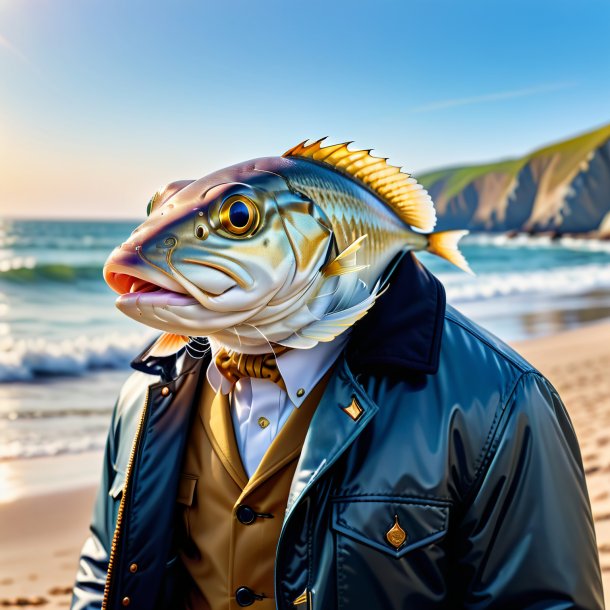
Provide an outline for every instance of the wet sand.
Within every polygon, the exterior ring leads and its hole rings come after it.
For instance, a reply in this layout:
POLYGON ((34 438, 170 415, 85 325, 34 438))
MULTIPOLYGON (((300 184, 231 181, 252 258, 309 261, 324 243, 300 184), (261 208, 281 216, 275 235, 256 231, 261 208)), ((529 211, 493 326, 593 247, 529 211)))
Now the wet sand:
MULTIPOLYGON (((24 607, 67 608, 70 604, 72 584, 76 573, 79 553, 87 531, 95 490, 92 486, 55 493, 24 497, 0 505, 0 608, 24 607)), ((51 463, 44 467, 52 467, 51 463)))
MULTIPOLYGON (((87 457, 77 456, 23 460, 9 469, 23 483, 20 493, 11 495, 10 490, 4 489, 10 482, 0 469, 0 504, 0 606, 9 608, 42 606, 46 608, 65 608, 69 606, 71 585, 76 571, 79 551, 87 530, 94 492, 90 482, 97 479, 101 455, 93 454, 87 457), (63 491, 49 492, 48 485, 36 484, 48 479, 64 480, 63 491), (79 467, 88 471, 76 477, 79 467), (31 494, 23 494, 29 488, 31 494)), ((562 333, 554 336, 516 343, 515 347, 547 376, 559 391, 572 418, 581 446, 595 522, 607 604, 610 608, 610 323, 605 323, 562 333)))

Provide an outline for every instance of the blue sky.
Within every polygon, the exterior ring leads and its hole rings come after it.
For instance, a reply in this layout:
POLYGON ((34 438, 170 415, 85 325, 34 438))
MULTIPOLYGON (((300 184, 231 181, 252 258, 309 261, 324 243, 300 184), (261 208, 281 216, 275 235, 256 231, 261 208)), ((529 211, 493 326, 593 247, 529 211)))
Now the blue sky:
POLYGON ((604 0, 561 1, 440 0, 356 2, 284 1, 163 2, 132 0, 0 0, 0 159, 3 168, 0 183, 0 215, 20 216, 137 217, 144 213, 147 200, 157 187, 171 180, 198 177, 214 169, 252 157, 280 154, 303 138, 327 135, 334 141, 352 140, 415 172, 443 166, 493 160, 524 153, 539 146, 610 122, 610 3, 604 0))

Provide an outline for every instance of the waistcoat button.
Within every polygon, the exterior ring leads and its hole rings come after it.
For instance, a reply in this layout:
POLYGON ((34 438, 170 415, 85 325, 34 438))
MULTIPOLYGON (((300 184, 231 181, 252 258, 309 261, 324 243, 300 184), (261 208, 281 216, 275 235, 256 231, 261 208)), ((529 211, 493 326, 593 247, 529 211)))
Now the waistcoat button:
POLYGON ((256 514, 253 509, 246 505, 239 505, 236 511, 236 516, 239 521, 243 524, 249 525, 253 523, 256 519, 256 514))
POLYGON ((136 573, 138 570, 138 564, 136 563, 132 563, 129 567, 130 572, 132 573, 136 573))
POLYGON ((129 605, 131 601, 129 597, 127 596, 125 596, 122 600, 122 605, 125 606, 129 606, 129 605))
POLYGON ((256 599, 261 597, 255 594, 250 588, 246 587, 240 587, 236 590, 235 595, 236 601, 238 605, 243 607, 252 605, 256 599))

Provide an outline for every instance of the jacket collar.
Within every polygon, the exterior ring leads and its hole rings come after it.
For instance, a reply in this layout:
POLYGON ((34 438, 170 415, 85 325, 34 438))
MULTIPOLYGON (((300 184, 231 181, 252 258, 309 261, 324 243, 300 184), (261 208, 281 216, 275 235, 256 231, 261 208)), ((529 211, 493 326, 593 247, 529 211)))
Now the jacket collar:
POLYGON ((199 357, 194 357, 184 349, 172 355, 163 357, 147 356, 147 353, 157 338, 156 336, 144 349, 142 352, 131 361, 130 366, 134 369, 151 375, 160 376, 162 380, 169 381, 189 372, 203 360, 207 360, 208 343, 206 338, 205 343, 201 340, 197 343, 197 349, 203 348, 203 358, 199 357))
MULTIPOLYGON (((444 289, 440 281, 421 264, 412 253, 408 252, 397 256, 388 268, 390 272, 387 288, 366 316, 354 325, 346 350, 347 359, 354 373, 382 369, 387 372, 391 370, 404 371, 410 370, 426 374, 434 374, 438 367, 446 301, 444 289)), ((181 368, 180 373, 193 366, 193 358, 187 354, 182 367, 176 366, 181 353, 166 357, 145 357, 150 345, 130 363, 134 369, 166 379, 173 379, 181 368)), ((207 343, 200 340, 200 350, 205 351, 207 343)))
POLYGON ((398 256, 389 267, 388 287, 378 299, 367 315, 355 324, 347 350, 347 357, 354 372, 381 368, 385 371, 396 368, 400 371, 411 370, 427 374, 435 374, 438 368, 446 302, 444 289, 440 281, 433 275, 410 252, 398 256))

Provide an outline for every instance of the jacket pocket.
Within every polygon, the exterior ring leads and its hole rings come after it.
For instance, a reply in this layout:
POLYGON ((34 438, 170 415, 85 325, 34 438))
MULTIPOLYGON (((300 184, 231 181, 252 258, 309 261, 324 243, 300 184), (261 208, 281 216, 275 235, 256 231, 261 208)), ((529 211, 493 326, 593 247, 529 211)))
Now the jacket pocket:
POLYGON ((446 533, 449 511, 449 504, 443 501, 431 500, 426 502, 368 496, 364 497, 334 499, 332 526, 335 531, 396 558, 400 558, 411 551, 431 543, 443 537, 446 533))
POLYGON ((125 484, 126 476, 124 472, 114 470, 114 477, 109 489, 108 495, 115 500, 119 500, 124 488, 125 484))
POLYGON ((184 473, 180 475, 176 500, 179 503, 189 507, 192 505, 197 484, 198 476, 184 473))
POLYGON ((445 550, 438 542, 447 534, 450 505, 448 501, 399 498, 388 496, 369 495, 365 496, 340 497, 333 499, 331 528, 334 532, 338 605, 339 609, 374 607, 390 609, 409 607, 427 607, 421 593, 431 594, 430 603, 443 598, 445 578, 444 569, 445 550))
POLYGON ((118 516, 119 508, 126 480, 126 476, 124 472, 114 470, 114 477, 110 486, 108 493, 112 507, 112 528, 114 529, 118 516))
POLYGON ((179 533, 179 539, 184 544, 191 538, 190 517, 190 511, 195 499, 195 493, 198 482, 198 476, 186 473, 181 473, 178 485, 176 500, 178 506, 178 510, 182 515, 181 524, 178 524, 178 527, 182 526, 183 531, 179 533))

